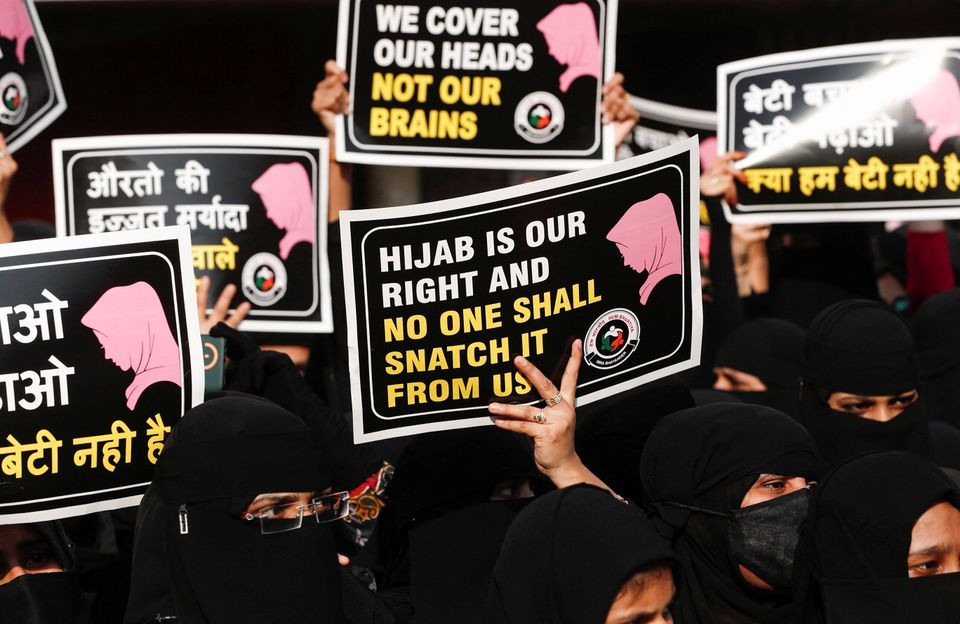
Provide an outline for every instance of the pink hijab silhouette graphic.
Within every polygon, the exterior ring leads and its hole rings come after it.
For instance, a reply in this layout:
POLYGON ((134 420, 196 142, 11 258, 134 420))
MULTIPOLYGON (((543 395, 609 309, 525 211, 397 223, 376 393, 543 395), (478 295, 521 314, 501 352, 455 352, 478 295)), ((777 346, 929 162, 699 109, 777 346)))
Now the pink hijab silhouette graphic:
POLYGON ((608 233, 606 239, 616 244, 623 256, 624 264, 640 273, 645 271, 649 274, 639 290, 640 303, 645 305, 658 283, 672 275, 680 275, 682 271, 682 241, 673 205, 667 194, 659 193, 652 198, 633 204, 608 233))
POLYGON ((169 328, 165 314, 158 296, 153 287, 142 281, 129 285, 108 289, 82 318, 81 323, 92 330, 103 347, 105 358, 110 360, 123 371, 134 370, 135 377, 125 392, 128 409, 133 410, 143 392, 150 386, 159 382, 167 381, 182 387, 182 377, 180 363, 180 350, 169 328))
POLYGON ((567 68, 560 77, 560 91, 566 93, 573 82, 581 76, 590 76, 599 79, 601 71, 601 53, 598 38, 598 30, 596 20, 592 10, 583 2, 572 4, 564 4, 557 7, 537 23, 536 27, 545 37, 550 55, 567 68))
POLYGON ((955 136, 960 136, 960 87, 953 73, 943 69, 934 80, 921 90, 912 96, 910 100, 920 121, 934 128, 929 140, 929 145, 932 152, 936 153, 946 139, 955 136))
POLYGON ((259 194, 265 207, 267 216, 278 228, 287 231, 279 244, 279 254, 281 259, 286 260, 294 246, 300 242, 315 243, 316 237, 315 210, 309 177, 304 167, 298 163, 281 163, 270 166, 252 185, 252 189, 259 194))
POLYGON ((25 63, 25 50, 27 42, 34 36, 33 27, 28 14, 25 2, 21 0, 0 0, 0 37, 16 41, 16 56, 21 65, 25 63))

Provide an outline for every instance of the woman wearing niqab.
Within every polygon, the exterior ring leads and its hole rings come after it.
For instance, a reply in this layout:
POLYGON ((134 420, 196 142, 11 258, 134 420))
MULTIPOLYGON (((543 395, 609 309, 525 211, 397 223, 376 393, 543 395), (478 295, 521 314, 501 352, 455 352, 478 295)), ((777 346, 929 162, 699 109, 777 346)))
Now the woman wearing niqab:
POLYGON ((798 569, 810 570, 825 624, 899 624, 913 622, 928 624, 954 624, 960 620, 960 573, 937 574, 911 579, 909 561, 913 531, 918 519, 933 506, 945 502, 960 510, 960 490, 938 467, 925 458, 901 450, 869 454, 842 463, 815 489, 811 497, 808 519, 802 533, 798 569))
POLYGON ((660 421, 647 443, 641 460, 641 474, 647 505, 674 536, 674 546, 681 569, 674 618, 680 624, 740 624, 800 622, 800 601, 791 588, 793 557, 799 524, 806 513, 806 488, 741 508, 747 492, 756 486, 761 475, 780 475, 791 478, 816 479, 819 463, 812 440, 802 426, 786 415, 762 406, 734 403, 719 403, 675 412, 660 421), (746 582, 740 566, 749 569, 775 589, 767 592, 746 582))
POLYGON ((848 300, 830 306, 816 317, 807 330, 801 397, 802 421, 815 440, 826 469, 844 460, 867 452, 883 450, 906 450, 927 456, 929 452, 929 433, 923 400, 908 404, 892 419, 880 421, 836 409, 828 404, 832 393, 847 393, 864 397, 898 397, 918 388, 918 369, 915 343, 906 325, 895 313, 878 303, 866 300, 848 300))
POLYGON ((661 536, 639 508, 616 500, 609 492, 590 485, 575 485, 540 497, 519 514, 508 532, 496 566, 489 605, 490 621, 496 624, 603 624, 620 588, 636 572, 657 565, 673 566, 674 558, 667 540, 661 536))
POLYGON ((744 372, 757 377, 765 386, 767 390, 747 391, 715 386, 718 390, 729 392, 745 402, 768 406, 798 419, 800 412, 799 398, 800 394, 799 381, 801 376, 804 344, 804 331, 794 324, 780 319, 756 319, 745 322, 730 333, 720 347, 714 360, 715 368, 722 367, 744 372))
POLYGON ((213 624, 243 622, 318 622, 340 624, 347 622, 343 609, 339 566, 331 525, 319 522, 305 512, 300 529, 264 535, 258 521, 244 519, 245 511, 260 493, 323 492, 331 481, 308 427, 300 419, 270 402, 252 397, 234 396, 213 399, 189 411, 173 430, 158 461, 154 485, 159 496, 159 508, 152 517, 162 525, 163 554, 178 621, 187 624, 213 624))

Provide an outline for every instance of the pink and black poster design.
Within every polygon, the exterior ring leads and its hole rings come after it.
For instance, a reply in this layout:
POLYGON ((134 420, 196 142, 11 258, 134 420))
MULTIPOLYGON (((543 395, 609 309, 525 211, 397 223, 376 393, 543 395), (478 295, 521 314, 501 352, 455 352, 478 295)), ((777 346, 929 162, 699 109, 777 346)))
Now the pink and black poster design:
POLYGON ((33 0, 0 0, 0 129, 11 152, 15 151, 52 123, 67 107, 56 66, 48 41, 38 18, 33 0))
POLYGON ((0 524, 46 520, 136 505, 148 484, 166 438, 181 416, 203 399, 203 368, 187 229, 182 227, 14 243, 0 246, 0 524))
POLYGON ((907 40, 893 40, 790 52, 734 62, 718 66, 718 145, 720 153, 736 150, 748 153, 737 165, 746 174, 746 184, 739 189, 739 205, 724 207, 733 222, 883 221, 888 220, 957 219, 960 209, 960 37, 907 40))
POLYGON ((355 437, 360 442, 439 430, 492 425, 486 408, 489 401, 534 402, 540 398, 511 363, 514 356, 522 353, 547 374, 562 370, 574 339, 583 339, 584 351, 577 396, 578 404, 588 404, 696 365, 700 358, 701 314, 698 251, 698 145, 692 138, 661 150, 611 164, 481 194, 415 206, 355 211, 340 215, 355 437))
POLYGON ((415 166, 569 170, 614 161, 613 129, 600 124, 601 86, 613 74, 617 8, 617 0, 530 0, 493 3, 476 0, 457 2, 414 1, 397 3, 369 0, 340 0, 337 61, 350 74, 350 110, 338 119, 336 154, 339 161, 389 165, 401 162, 415 166))
POLYGON ((185 224, 191 231, 193 265, 196 277, 210 276, 212 293, 219 293, 228 283, 238 286, 232 308, 247 300, 253 307, 239 328, 245 331, 282 332, 332 332, 332 321, 327 253, 328 143, 323 138, 268 135, 137 135, 53 140, 57 225, 59 235, 137 230, 185 224))

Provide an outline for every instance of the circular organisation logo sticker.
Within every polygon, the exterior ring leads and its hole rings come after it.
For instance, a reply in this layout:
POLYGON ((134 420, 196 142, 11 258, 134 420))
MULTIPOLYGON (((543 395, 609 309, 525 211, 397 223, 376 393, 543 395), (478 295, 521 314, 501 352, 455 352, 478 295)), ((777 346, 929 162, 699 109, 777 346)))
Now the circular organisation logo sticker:
POLYGON ((22 120, 27 110, 27 90, 26 83, 20 75, 14 72, 10 72, 0 77, 0 122, 9 125, 16 125, 22 120))
POLYGON ((522 99, 516 108, 514 122, 517 133, 529 142, 539 144, 548 142, 557 136, 563 128, 564 122, 564 107, 558 98, 549 92, 539 91, 528 94, 522 99))
POLYGON ((635 314, 626 309, 618 308, 604 313, 592 323, 584 339, 584 353, 587 364, 598 369, 612 369, 625 362, 635 350, 639 342, 640 328, 638 319, 635 314))
POLYGON ((241 280, 243 292, 251 302, 261 306, 268 306, 272 305, 282 298, 286 291, 287 281, 287 273, 282 261, 275 255, 266 252, 262 252, 254 255, 246 261, 242 270, 241 280))

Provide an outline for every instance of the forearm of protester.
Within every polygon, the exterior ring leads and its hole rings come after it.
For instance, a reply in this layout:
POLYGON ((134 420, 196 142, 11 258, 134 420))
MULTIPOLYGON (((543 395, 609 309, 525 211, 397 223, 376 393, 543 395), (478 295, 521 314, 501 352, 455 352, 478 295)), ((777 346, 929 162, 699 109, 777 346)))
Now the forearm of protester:
POLYGON ((490 403, 489 409, 498 427, 528 436, 533 444, 535 461, 539 470, 559 488, 585 483, 613 491, 584 465, 577 454, 574 445, 574 436, 576 425, 575 406, 577 378, 583 354, 581 341, 577 340, 572 346, 571 355, 564 372, 560 390, 534 365, 524 357, 519 356, 514 359, 514 364, 547 403, 546 407, 514 405, 499 403, 490 403))
POLYGON ((347 73, 332 60, 325 62, 325 77, 315 87, 311 107, 326 129, 330 144, 329 179, 330 183, 328 221, 333 224, 339 220, 339 212, 351 209, 352 173, 352 166, 338 162, 335 156, 336 116, 349 112, 349 93, 346 86, 349 79, 347 73))
POLYGON ((209 313, 207 307, 210 293, 211 281, 207 275, 201 278, 197 291, 197 303, 201 334, 209 334, 212 327, 222 321, 231 327, 236 328, 247 315, 251 308, 251 304, 246 301, 239 304, 234 311, 230 314, 230 305, 237 291, 236 285, 230 284, 224 287, 209 313))
POLYGON ((616 72, 608 82, 603 85, 601 106, 602 120, 604 124, 610 123, 614 124, 615 148, 618 148, 624 142, 639 120, 639 114, 630 102, 629 95, 623 86, 624 80, 623 74, 616 72))
POLYGON ((18 164, 9 152, 5 141, 2 134, 0 137, 0 243, 8 243, 14 241, 14 232, 6 212, 6 201, 12 181, 18 169, 18 164))
POLYGON ((941 221, 910 222, 907 231, 907 281, 906 288, 912 311, 916 309, 921 303, 934 295, 953 288, 956 282, 950 260, 948 238, 945 223, 941 221))
POLYGON ((766 242, 770 235, 771 227, 765 224, 749 225, 735 225, 731 225, 731 247, 738 287, 739 296, 744 297, 769 292, 769 274, 766 242))

